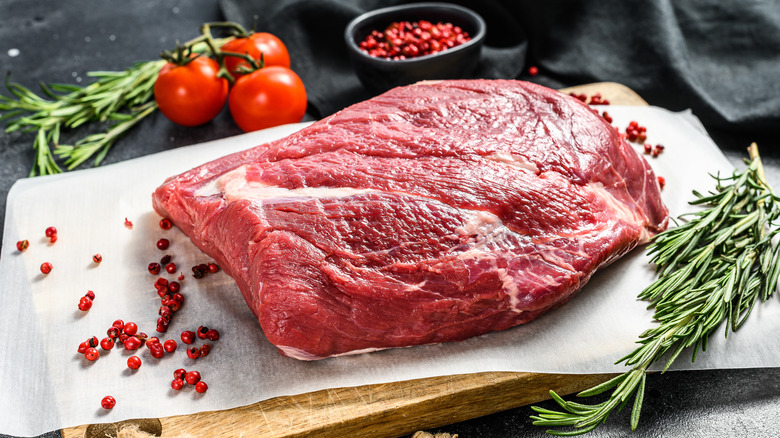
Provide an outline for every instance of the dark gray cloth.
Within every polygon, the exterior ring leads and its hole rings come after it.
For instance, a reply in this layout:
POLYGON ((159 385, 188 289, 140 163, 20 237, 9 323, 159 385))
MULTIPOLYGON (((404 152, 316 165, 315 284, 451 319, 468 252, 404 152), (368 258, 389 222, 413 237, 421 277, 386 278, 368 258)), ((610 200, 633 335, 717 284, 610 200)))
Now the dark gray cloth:
MULTIPOLYGON (((720 1, 691 0, 682 2, 607 0, 591 1, 468 0, 454 2, 473 9, 482 15, 488 25, 487 42, 475 77, 529 79, 554 88, 600 81, 615 81, 631 87, 652 104, 675 110, 691 108, 708 128, 740 132, 770 131, 780 125, 780 1, 720 1), (531 79, 526 73, 531 65, 538 66, 539 74, 531 79)), ((281 37, 287 44, 292 57, 292 67, 304 80, 310 100, 310 111, 316 117, 326 116, 350 104, 370 96, 351 71, 342 35, 347 23, 362 12, 404 2, 368 0, 277 1, 272 0, 221 0, 222 11, 227 19, 250 25, 254 15, 258 17, 257 30, 268 31, 281 37)))

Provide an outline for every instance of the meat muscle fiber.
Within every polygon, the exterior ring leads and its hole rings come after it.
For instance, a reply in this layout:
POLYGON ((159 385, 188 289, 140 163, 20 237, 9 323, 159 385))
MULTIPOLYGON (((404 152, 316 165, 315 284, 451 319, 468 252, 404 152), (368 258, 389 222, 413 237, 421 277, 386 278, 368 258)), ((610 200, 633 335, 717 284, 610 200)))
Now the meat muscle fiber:
POLYGON ((527 82, 497 80, 423 82, 399 88, 347 108, 282 139, 224 157, 167 180, 152 196, 155 210, 172 221, 235 279, 248 305, 258 319, 267 339, 286 355, 305 360, 397 347, 459 340, 523 324, 568 301, 594 273, 666 227, 668 216, 652 169, 617 133, 613 127, 581 102, 562 93, 527 82))

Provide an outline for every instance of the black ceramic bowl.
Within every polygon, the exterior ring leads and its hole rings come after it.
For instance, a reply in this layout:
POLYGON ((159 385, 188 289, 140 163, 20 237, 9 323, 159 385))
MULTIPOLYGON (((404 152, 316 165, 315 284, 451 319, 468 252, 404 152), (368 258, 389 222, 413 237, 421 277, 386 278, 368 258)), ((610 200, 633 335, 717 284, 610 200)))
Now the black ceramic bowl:
POLYGON ((358 77, 367 88, 377 91, 384 91, 396 86, 407 85, 421 80, 450 79, 464 78, 473 73, 478 63, 486 32, 485 22, 478 14, 464 7, 446 3, 416 3, 375 10, 356 17, 346 27, 345 38, 352 64, 358 77), (393 22, 404 21, 413 21, 428 20, 434 24, 438 22, 449 23, 460 27, 470 35, 470 41, 434 54, 401 60, 392 60, 371 56, 359 49, 359 44, 374 30, 382 31, 393 22))

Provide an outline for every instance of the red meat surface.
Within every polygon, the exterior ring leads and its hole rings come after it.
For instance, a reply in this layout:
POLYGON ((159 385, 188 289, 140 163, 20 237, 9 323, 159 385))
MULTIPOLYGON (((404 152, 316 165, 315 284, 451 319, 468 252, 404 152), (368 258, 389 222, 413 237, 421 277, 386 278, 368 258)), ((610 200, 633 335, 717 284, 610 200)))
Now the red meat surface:
POLYGON ((653 171, 644 159, 619 137, 615 129, 583 103, 554 90, 526 82, 497 80, 465 80, 421 83, 396 89, 345 109, 282 139, 216 160, 169 179, 152 194, 155 211, 171 220, 234 278, 266 336, 285 355, 306 360, 389 348, 460 340, 525 323, 569 300, 597 271, 666 227, 668 218, 653 171))

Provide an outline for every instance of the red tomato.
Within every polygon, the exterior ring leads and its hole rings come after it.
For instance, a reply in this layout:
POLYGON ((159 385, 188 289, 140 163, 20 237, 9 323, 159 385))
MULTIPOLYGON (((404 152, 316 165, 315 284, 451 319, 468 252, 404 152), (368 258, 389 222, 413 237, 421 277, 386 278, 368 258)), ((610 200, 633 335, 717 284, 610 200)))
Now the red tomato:
POLYGON ((230 93, 229 100, 229 108, 233 118, 240 128, 246 132, 262 129, 283 124, 300 122, 305 114, 307 103, 306 91, 303 83, 296 73, 286 67, 272 66, 260 69, 239 78, 235 83, 230 93))
MULTIPOLYGON (((283 42, 277 37, 269 33, 259 32, 261 33, 255 33, 246 38, 240 38, 230 41, 222 46, 223 51, 231 53, 246 54, 259 61, 262 52, 265 66, 277 66, 290 67, 290 59, 288 51, 283 42)), ((228 71, 236 76, 242 76, 236 72, 237 68, 242 65, 247 66, 247 62, 240 58, 226 55, 225 60, 226 67, 228 71)))
POLYGON ((219 66, 217 62, 210 58, 201 56, 194 59, 184 66, 168 63, 161 69, 154 86, 155 99, 161 112, 173 122, 185 126, 195 126, 203 124, 213 119, 221 110, 226 102, 229 89, 229 85, 226 79, 218 77, 219 66))

